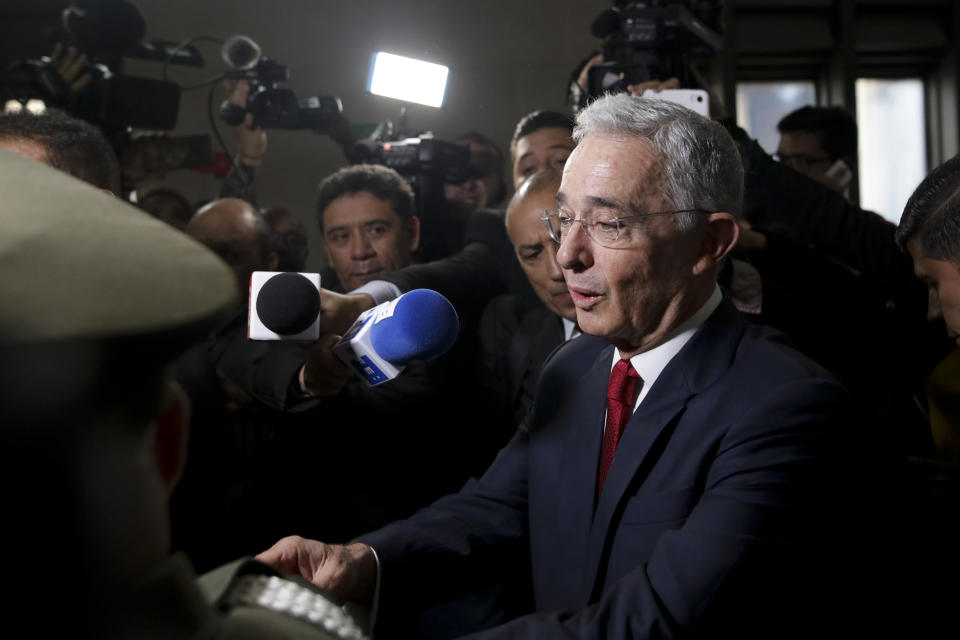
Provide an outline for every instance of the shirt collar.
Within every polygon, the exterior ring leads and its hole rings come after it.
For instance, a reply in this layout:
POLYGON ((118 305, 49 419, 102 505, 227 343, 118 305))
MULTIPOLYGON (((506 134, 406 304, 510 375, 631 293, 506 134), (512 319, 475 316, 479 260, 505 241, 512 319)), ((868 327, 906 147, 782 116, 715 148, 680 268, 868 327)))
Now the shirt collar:
POLYGON ((561 317, 564 335, 564 341, 568 341, 572 338, 578 337, 582 333, 576 323, 565 318, 561 317))
MULTIPOLYGON (((719 286, 715 286, 713 292, 706 302, 692 316, 669 332, 661 343, 655 347, 630 358, 631 364, 643 380, 643 384, 634 407, 636 409, 656 380, 669 363, 719 305, 722 299, 722 295, 719 286)), ((618 350, 614 349, 611 369, 621 358, 618 350)))

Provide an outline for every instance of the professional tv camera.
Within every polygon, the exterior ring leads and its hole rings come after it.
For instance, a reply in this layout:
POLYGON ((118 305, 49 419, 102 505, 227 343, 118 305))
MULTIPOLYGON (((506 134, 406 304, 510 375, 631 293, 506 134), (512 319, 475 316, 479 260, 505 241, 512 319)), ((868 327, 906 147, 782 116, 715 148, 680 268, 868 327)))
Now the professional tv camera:
POLYGON ((341 102, 337 96, 315 96, 299 99, 292 89, 278 87, 278 83, 289 80, 288 68, 276 61, 262 56, 260 48, 254 41, 241 34, 227 39, 221 51, 224 60, 231 69, 224 74, 224 78, 248 80, 251 87, 245 107, 225 101, 220 105, 220 118, 232 127, 242 124, 247 113, 253 114, 253 125, 266 129, 307 129, 322 131, 342 112, 341 102))
POLYGON ((60 24, 51 29, 51 41, 66 44, 85 54, 90 62, 89 72, 94 76, 90 86, 79 92, 72 92, 54 67, 49 57, 16 61, 0 73, 0 96, 4 101, 38 99, 99 126, 108 134, 129 127, 168 131, 175 126, 179 108, 180 88, 173 82, 123 75, 123 58, 158 61, 167 64, 202 66, 204 61, 193 46, 160 41, 142 42, 146 27, 142 16, 137 8, 124 0, 75 0, 62 12, 60 24))
POLYGON ((349 161, 354 164, 380 164, 394 169, 410 183, 417 196, 418 208, 422 214, 425 209, 433 210, 444 205, 443 184, 460 184, 474 176, 475 170, 472 166, 469 146, 437 139, 429 132, 416 137, 407 137, 403 131, 395 131, 392 121, 387 120, 380 123, 368 137, 355 142, 346 152, 349 161))
POLYGON ((592 66, 588 72, 586 87, 581 87, 577 81, 582 65, 572 76, 568 96, 569 102, 575 110, 585 106, 591 99, 607 93, 623 92, 629 85, 656 79, 679 78, 682 85, 690 85, 689 63, 692 58, 712 55, 722 50, 721 0, 663 0, 631 1, 618 0, 613 7, 604 11, 594 19, 590 29, 594 36, 603 39, 602 50, 603 62, 592 66))

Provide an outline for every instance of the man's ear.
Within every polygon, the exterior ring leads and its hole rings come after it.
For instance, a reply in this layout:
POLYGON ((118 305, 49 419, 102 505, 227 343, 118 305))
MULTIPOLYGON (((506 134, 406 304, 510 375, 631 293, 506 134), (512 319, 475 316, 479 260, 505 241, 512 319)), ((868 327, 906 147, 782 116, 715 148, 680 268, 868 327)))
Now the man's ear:
POLYGON ((725 212, 718 212, 707 215, 706 230, 701 241, 699 252, 699 257, 693 268, 694 275, 700 275, 719 265, 736 245, 739 237, 739 226, 735 216, 725 212))
POLYGON ((420 222, 418 216, 412 216, 407 225, 409 236, 409 251, 413 252, 418 249, 420 241, 420 222))
POLYGON ((169 383, 168 393, 163 406, 154 421, 155 425, 156 443, 155 449, 157 465, 169 498, 181 476, 186 462, 189 425, 189 401, 184 391, 176 383, 169 383))

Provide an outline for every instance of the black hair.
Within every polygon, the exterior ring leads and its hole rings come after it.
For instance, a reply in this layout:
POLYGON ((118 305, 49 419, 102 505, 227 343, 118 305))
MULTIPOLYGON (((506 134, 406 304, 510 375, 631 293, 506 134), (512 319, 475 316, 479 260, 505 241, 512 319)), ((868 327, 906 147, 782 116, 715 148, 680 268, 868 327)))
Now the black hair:
POLYGON ((393 212, 405 223, 411 221, 415 212, 415 196, 412 188, 395 170, 379 165, 362 164, 343 168, 323 180, 320 184, 317 205, 318 221, 322 232, 324 211, 335 200, 343 195, 366 192, 380 199, 388 202, 393 212))
POLYGON ((896 241, 903 249, 910 240, 917 238, 924 255, 930 258, 948 261, 960 266, 960 154, 943 163, 921 182, 907 202, 896 233, 896 241))
POLYGON ((546 128, 559 127, 573 131, 575 123, 571 116, 561 113, 553 111, 537 110, 522 117, 517 124, 512 137, 510 146, 511 154, 515 154, 517 144, 520 139, 538 130, 546 128))
POLYGON ((30 140, 43 146, 46 152, 47 162, 53 167, 100 188, 119 194, 121 189, 121 173, 118 159, 113 149, 100 130, 88 123, 53 109, 37 114, 24 110, 18 112, 0 114, 0 138, 30 140))
POLYGON ((826 151, 830 160, 845 159, 852 163, 857 159, 857 124, 850 112, 840 106, 818 107, 807 105, 792 112, 780 120, 778 127, 779 133, 806 132, 820 134, 821 145, 826 151))

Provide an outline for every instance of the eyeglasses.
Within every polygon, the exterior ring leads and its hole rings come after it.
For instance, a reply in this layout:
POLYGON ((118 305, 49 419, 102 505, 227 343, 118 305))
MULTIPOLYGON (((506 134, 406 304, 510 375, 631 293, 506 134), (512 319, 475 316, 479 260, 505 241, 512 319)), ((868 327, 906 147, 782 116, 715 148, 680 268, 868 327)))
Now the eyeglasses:
POLYGON ((640 220, 653 217, 686 213, 710 213, 701 209, 688 209, 638 214, 620 217, 591 219, 576 218, 562 209, 554 212, 545 209, 542 218, 551 239, 556 243, 560 244, 564 235, 569 234, 574 222, 579 222, 585 234, 594 242, 604 247, 614 249, 629 248, 635 245, 642 236, 634 230, 640 220))
POLYGON ((774 158, 786 166, 799 171, 804 171, 811 165, 821 162, 826 162, 830 160, 830 156, 817 157, 813 157, 803 154, 775 154, 774 158))

